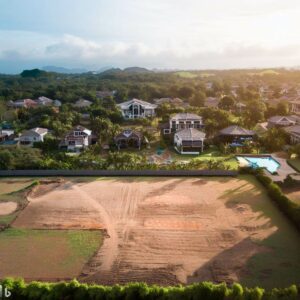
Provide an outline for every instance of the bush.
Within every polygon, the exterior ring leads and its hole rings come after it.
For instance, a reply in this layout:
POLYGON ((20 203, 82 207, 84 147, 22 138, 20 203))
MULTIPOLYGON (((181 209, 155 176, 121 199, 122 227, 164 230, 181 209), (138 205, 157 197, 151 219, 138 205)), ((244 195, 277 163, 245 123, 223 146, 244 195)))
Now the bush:
POLYGON ((197 300, 266 300, 285 299, 296 300, 299 295, 299 289, 294 285, 288 288, 278 289, 276 288, 270 291, 266 291, 261 288, 244 288, 239 284, 236 283, 229 287, 225 284, 215 284, 208 282, 204 282, 186 286, 165 287, 153 286, 149 286, 144 283, 131 283, 124 286, 117 285, 113 286, 106 286, 82 284, 75 280, 68 283, 64 282, 58 283, 49 283, 33 282, 26 285, 22 279, 6 279, 2 281, 2 286, 11 292, 11 299, 18 300, 41 300, 45 299, 50 300, 62 299, 83 300, 101 300, 112 299, 116 300, 120 299, 129 300, 153 300, 157 299, 162 300, 197 300))

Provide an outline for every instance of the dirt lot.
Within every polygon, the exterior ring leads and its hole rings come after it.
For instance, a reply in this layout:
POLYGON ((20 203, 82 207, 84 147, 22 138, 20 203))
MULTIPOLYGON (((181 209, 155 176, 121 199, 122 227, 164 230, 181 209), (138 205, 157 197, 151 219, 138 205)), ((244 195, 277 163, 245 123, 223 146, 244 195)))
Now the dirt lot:
POLYGON ((289 199, 296 203, 296 204, 300 205, 300 187, 297 187, 293 188, 287 188, 283 190, 286 196, 290 198, 289 199))
POLYGON ((17 208, 17 203, 13 202, 3 202, 5 203, 0 203, 0 215, 7 215, 13 213, 17 208))
POLYGON ((273 205, 257 183, 248 177, 234 179, 230 178, 126 178, 114 178, 89 181, 77 179, 39 186, 29 198, 30 203, 13 224, 13 227, 41 229, 106 229, 108 236, 100 250, 81 272, 80 280, 105 284, 139 281, 162 284, 189 283, 197 281, 210 280, 217 282, 224 281, 228 282, 239 281, 248 285, 283 286, 300 281, 300 259, 299 255, 300 243, 299 235, 273 205))

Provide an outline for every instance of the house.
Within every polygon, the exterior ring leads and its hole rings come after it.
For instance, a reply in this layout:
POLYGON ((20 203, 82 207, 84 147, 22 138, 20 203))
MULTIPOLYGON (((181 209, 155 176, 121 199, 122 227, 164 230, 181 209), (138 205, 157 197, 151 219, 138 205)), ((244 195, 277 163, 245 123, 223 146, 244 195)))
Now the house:
POLYGON ((205 136, 205 133, 198 130, 194 128, 186 128, 184 129, 179 131, 174 134, 174 146, 175 150, 179 152, 181 154, 198 154, 201 152, 203 152, 205 136))
POLYGON ((8 137, 7 133, 3 132, 0 130, 0 143, 1 143, 7 140, 8 138, 8 137))
POLYGON ((0 135, 6 135, 8 137, 12 136, 15 133, 13 129, 4 129, 2 126, 2 130, 0 126, 0 128, 0 135))
POLYGON ((115 142, 116 145, 118 149, 131 147, 140 149, 144 138, 142 133, 138 131, 134 131, 130 129, 127 129, 123 131, 114 138, 115 142))
POLYGON ((125 119, 133 119, 140 118, 151 117, 155 116, 155 110, 158 106, 156 104, 152 104, 142 100, 137 99, 133 99, 119 104, 117 104, 117 107, 121 110, 122 114, 125 119))
POLYGON ((268 128, 277 127, 283 127, 296 125, 297 121, 300 121, 300 118, 296 116, 274 116, 268 119, 268 128))
POLYGON ((39 106, 52 106, 54 101, 51 99, 44 96, 40 96, 42 97, 39 97, 36 101, 39 106))
POLYGON ((300 115, 300 100, 298 97, 297 99, 290 101, 289 102, 290 110, 292 113, 300 115))
POLYGON ((60 149, 65 149, 69 151, 73 151, 77 152, 91 145, 92 133, 92 131, 80 125, 78 125, 68 132, 61 141, 59 145, 60 149))
POLYGON ((288 134, 290 136, 290 140, 292 144, 295 144, 300 143, 300 125, 293 125, 295 126, 286 127, 285 130, 288 134))
POLYGON ((84 99, 79 99, 73 106, 76 108, 86 108, 91 106, 92 104, 92 102, 88 100, 84 99))
POLYGON ((96 97, 99 99, 101 99, 109 97, 114 97, 117 92, 116 90, 111 91, 105 90, 103 91, 96 91, 96 97))
POLYGON ((217 108, 219 104, 220 100, 218 98, 214 97, 207 97, 204 102, 204 106, 206 107, 217 108))
POLYGON ((45 128, 41 128, 37 127, 29 130, 23 131, 20 137, 19 138, 19 143, 22 145, 26 145, 31 146, 36 142, 43 142, 44 140, 45 135, 47 135, 49 131, 45 128))
POLYGON ((255 132, 251 130, 248 130, 244 128, 240 127, 236 125, 232 125, 219 131, 219 139, 223 142, 228 142, 236 144, 243 144, 244 141, 253 139, 255 135, 255 132))
POLYGON ((31 99, 22 99, 14 101, 9 101, 8 104, 9 107, 16 108, 33 108, 38 106, 37 102, 31 99))
POLYGON ((202 117, 192 113, 179 113, 170 118, 168 128, 164 128, 163 130, 163 134, 170 134, 176 132, 180 130, 189 128, 202 129, 204 126, 202 117))

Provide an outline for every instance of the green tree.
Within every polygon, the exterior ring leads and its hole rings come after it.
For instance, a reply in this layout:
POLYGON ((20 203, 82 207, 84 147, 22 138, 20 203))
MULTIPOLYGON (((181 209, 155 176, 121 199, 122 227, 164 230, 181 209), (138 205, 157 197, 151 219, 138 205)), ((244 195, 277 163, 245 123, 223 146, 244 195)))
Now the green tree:
POLYGON ((190 105, 198 107, 202 107, 204 106, 204 102, 206 97, 205 93, 201 91, 199 91, 195 93, 189 102, 190 104, 190 105))
POLYGON ((0 169, 7 170, 12 169, 13 167, 13 156, 11 152, 9 150, 5 149, 4 150, 0 150, 0 169))
POLYGON ((218 106, 220 106, 218 107, 225 110, 229 110, 233 109, 233 108, 235 101, 231 96, 226 96, 222 97, 220 101, 218 106))
POLYGON ((282 128, 278 128, 274 127, 275 128, 270 128, 266 133, 261 139, 261 144, 263 144, 266 149, 271 152, 278 151, 282 150, 283 146, 287 144, 289 139, 288 135, 287 134, 282 128))

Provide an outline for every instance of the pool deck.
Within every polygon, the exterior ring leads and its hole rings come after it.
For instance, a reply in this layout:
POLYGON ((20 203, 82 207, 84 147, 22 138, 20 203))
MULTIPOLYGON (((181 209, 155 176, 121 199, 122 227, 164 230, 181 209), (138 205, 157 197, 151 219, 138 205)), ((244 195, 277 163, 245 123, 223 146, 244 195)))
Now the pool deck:
MULTIPOLYGON (((264 170, 265 175, 269 177, 275 182, 284 181, 287 176, 290 175, 299 175, 300 177, 300 174, 290 166, 288 164, 285 158, 282 158, 275 153, 271 154, 265 154, 261 156, 270 156, 280 164, 280 166, 277 171, 278 175, 273 175, 269 172, 266 170, 264 170)), ((249 164, 245 158, 243 158, 243 156, 247 156, 246 154, 238 157, 237 158, 239 162, 241 167, 245 166, 249 165, 249 164)), ((255 155, 251 155, 249 156, 253 156, 255 155)))
POLYGON ((271 174, 267 171, 265 171, 266 175, 270 177, 274 182, 283 181, 289 175, 294 174, 298 174, 296 170, 295 170, 290 166, 288 164, 284 158, 280 158, 277 154, 274 153, 270 155, 279 163, 280 163, 280 166, 277 171, 278 175, 273 175, 271 174))

